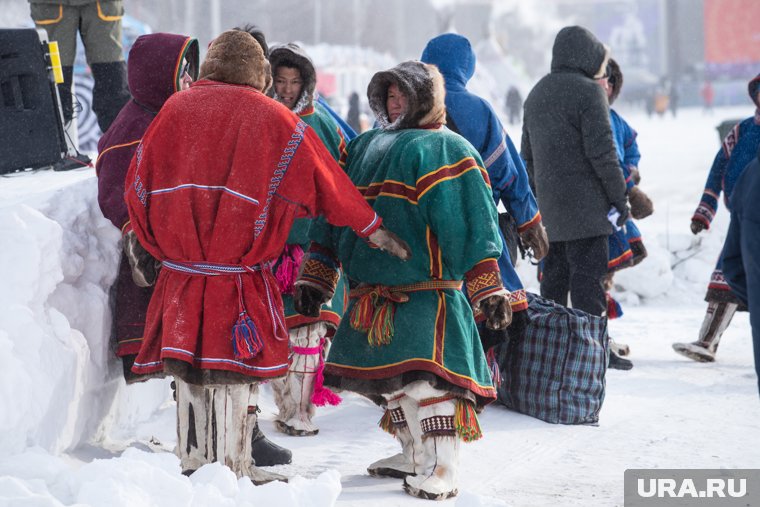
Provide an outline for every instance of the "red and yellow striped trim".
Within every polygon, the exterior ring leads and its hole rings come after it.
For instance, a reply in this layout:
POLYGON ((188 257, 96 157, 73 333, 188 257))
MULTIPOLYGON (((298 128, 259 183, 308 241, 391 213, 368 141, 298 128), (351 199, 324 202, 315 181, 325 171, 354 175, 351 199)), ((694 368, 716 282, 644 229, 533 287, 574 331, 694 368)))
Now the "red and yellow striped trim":
POLYGON ((537 212, 533 218, 527 222, 523 224, 518 226, 518 233, 522 233, 530 229, 536 225, 542 222, 542 218, 540 212, 537 212))
POLYGON ((426 227, 426 231, 428 251, 430 259, 430 276, 434 279, 442 279, 442 252, 438 243, 436 235, 431 231, 430 227, 426 227))
POLYGON ((472 170, 480 170, 487 184, 490 186, 490 182, 486 170, 478 165, 475 159, 471 157, 466 157, 461 160, 453 164, 443 166, 427 174, 416 181, 417 199, 421 199, 424 195, 438 184, 461 176, 472 170))

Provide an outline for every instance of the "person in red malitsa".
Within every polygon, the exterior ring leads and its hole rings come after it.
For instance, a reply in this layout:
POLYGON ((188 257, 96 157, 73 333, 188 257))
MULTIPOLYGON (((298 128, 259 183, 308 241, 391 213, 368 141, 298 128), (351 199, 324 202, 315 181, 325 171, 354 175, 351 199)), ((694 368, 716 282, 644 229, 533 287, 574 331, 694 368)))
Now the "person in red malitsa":
MULTIPOLYGON (((354 229, 360 238, 403 258, 410 258, 408 247, 382 226, 380 217, 369 207, 313 131, 286 108, 264 95, 271 82, 269 66, 261 47, 249 33, 231 29, 214 40, 200 69, 199 80, 183 93, 173 95, 163 107, 140 142, 128 172, 125 192, 131 223, 141 246, 162 265, 148 311, 143 343, 132 369, 136 374, 172 374, 177 382, 179 451, 182 470, 187 474, 207 463, 217 461, 229 466, 239 477, 248 476, 257 484, 284 477, 257 469, 251 457, 251 433, 257 418, 247 407, 256 405, 259 382, 287 374, 288 336, 284 321, 281 296, 271 266, 282 250, 295 218, 323 214, 330 223, 354 229)), ((142 271, 138 262, 132 269, 142 271)))
MULTIPOLYGON (((279 413, 274 423, 279 430, 290 435, 301 436, 316 435, 319 430, 312 420, 316 406, 339 404, 340 397, 322 385, 325 351, 343 313, 344 301, 347 296, 342 276, 331 300, 322 306, 317 317, 306 317, 296 312, 293 303, 294 284, 301 266, 304 252, 309 246, 308 232, 312 220, 299 218, 294 224, 285 247, 276 264, 275 273, 283 298, 285 313, 285 323, 289 331, 291 350, 289 370, 285 380, 272 382, 279 413)), ((329 113, 315 100, 316 88, 316 70, 307 53, 298 44, 290 43, 272 48, 269 57, 273 78, 273 98, 291 110, 313 129, 335 160, 339 161, 341 153, 345 153, 346 142, 339 126, 329 113)))
POLYGON ((404 477, 404 489, 413 496, 440 500, 457 494, 458 452, 460 439, 468 441, 481 437, 476 412, 496 397, 473 314, 484 314, 486 327, 505 331, 512 317, 508 291, 504 289, 497 261, 503 248, 488 176, 478 152, 461 136, 445 129, 444 80, 435 66, 412 60, 374 75, 368 87, 368 99, 380 126, 353 139, 347 147, 346 172, 375 210, 410 246, 414 255, 409 262, 400 262, 378 252, 350 230, 314 223, 310 235, 313 241, 296 286, 295 307, 307 316, 318 313, 319 304, 332 298, 339 262, 352 285, 349 305, 333 340, 326 363, 324 384, 368 396, 387 407, 380 426, 397 437, 402 447, 402 453, 376 462, 367 469, 371 475, 404 477))

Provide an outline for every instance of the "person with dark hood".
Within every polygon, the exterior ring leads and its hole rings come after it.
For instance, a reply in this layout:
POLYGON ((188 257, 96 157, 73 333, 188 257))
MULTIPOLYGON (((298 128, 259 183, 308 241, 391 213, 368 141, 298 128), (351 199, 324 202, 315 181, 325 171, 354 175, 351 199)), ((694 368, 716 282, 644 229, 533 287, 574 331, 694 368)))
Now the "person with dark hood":
POLYGON ((257 404, 259 382, 284 376, 288 368, 288 340, 280 293, 271 266, 283 248, 294 219, 322 214, 334 225, 352 227, 360 238, 407 260, 409 248, 385 228, 376 212, 370 208, 309 126, 282 105, 263 95, 271 83, 269 64, 259 43, 248 33, 232 29, 218 36, 210 45, 197 81, 186 92, 174 94, 167 100, 139 143, 126 178, 125 196, 131 223, 143 252, 131 266, 139 274, 160 259, 161 267, 147 314, 144 339, 131 371, 140 374, 172 374, 176 379, 180 462, 184 473, 190 473, 205 464, 218 461, 229 467, 238 477, 249 476, 256 484, 284 478, 256 467, 251 456, 252 432, 258 416, 248 408, 257 404))
POLYGON ((306 315, 317 314, 320 303, 332 297, 339 264, 351 282, 350 303, 334 338, 325 367, 325 384, 369 396, 387 407, 380 427, 398 437, 402 453, 373 463, 368 470, 372 475, 404 478, 404 490, 416 497, 440 500, 457 494, 459 440, 470 441, 482 436, 475 412, 496 398, 473 314, 482 314, 488 328, 504 331, 512 318, 508 292, 503 287, 497 261, 502 247, 488 176, 478 153, 465 139, 442 127, 446 120, 443 78, 435 66, 410 60, 373 76, 367 89, 368 99, 380 127, 361 134, 347 146, 346 172, 368 201, 412 248, 412 260, 403 264, 384 256, 346 228, 314 227, 310 235, 313 242, 296 286, 295 307, 306 315), (466 284, 469 301, 461 289, 466 284))
POLYGON ((158 272, 148 274, 148 279, 133 280, 127 253, 134 255, 137 239, 130 222, 124 192, 127 170, 135 152, 145 132, 165 102, 175 93, 188 88, 190 83, 197 79, 199 70, 199 49, 197 40, 187 36, 164 33, 141 35, 137 38, 130 52, 128 69, 130 91, 132 98, 122 109, 110 127, 99 140, 96 173, 98 177, 98 201, 103 215, 122 231, 124 251, 115 285, 114 330, 116 356, 121 357, 127 384, 148 378, 132 373, 131 368, 135 358, 141 347, 147 309, 153 290, 151 286, 158 272))
MULTIPOLYGON (((502 202, 516 224, 522 243, 532 250, 534 259, 540 260, 546 255, 549 245, 539 209, 529 183, 524 164, 509 136, 506 132, 491 105, 485 100, 467 90, 465 86, 475 73, 476 56, 468 39, 458 34, 449 33, 438 36, 429 41, 423 51, 421 61, 436 65, 445 79, 447 126, 468 140, 479 152, 488 172, 492 187, 493 198, 496 203, 502 202)), ((527 296, 522 283, 515 271, 503 234, 500 234, 503 247, 498 262, 504 285, 510 292, 514 323, 509 329, 515 333, 527 319, 527 296)))
POLYGON ((722 254, 725 279, 738 299, 748 308, 752 333, 755 371, 758 378, 758 387, 760 391, 760 265, 757 261, 757 256, 760 251, 760 191, 760 150, 757 155, 746 167, 737 181, 732 197, 731 219, 722 254))
MULTIPOLYGON (((611 107, 621 92, 623 84, 623 74, 616 61, 610 58, 605 75, 598 80, 608 97, 610 108, 610 122, 620 167, 626 182, 631 210, 631 217, 626 221, 625 226, 613 232, 609 237, 608 271, 605 282, 608 309, 607 314, 609 320, 622 317, 622 310, 619 304, 610 294, 614 274, 618 271, 638 264, 646 258, 647 252, 642 240, 641 234, 634 220, 646 218, 654 212, 651 200, 638 186, 640 180, 638 166, 641 157, 636 139, 638 133, 611 107)), ((618 343, 610 338, 611 353, 610 358, 610 368, 627 370, 634 366, 631 361, 621 356, 628 356, 629 349, 627 345, 618 343)))
POLYGON ((73 99, 71 91, 78 33, 84 43, 86 58, 94 81, 92 109, 96 116, 101 131, 105 133, 130 97, 127 87, 127 71, 122 48, 122 18, 124 14, 123 0, 29 0, 32 18, 37 28, 46 30, 50 41, 58 41, 64 80, 58 87, 64 119, 67 124, 73 117, 73 99))
MULTIPOLYGON (((732 208, 732 195, 737 186, 737 182, 748 163, 753 160, 760 144, 760 73, 748 84, 748 93, 756 108, 755 114, 735 125, 726 137, 712 164, 700 202, 691 219, 691 232, 696 235, 705 230, 709 229, 718 207, 721 193, 723 193, 725 206, 730 212, 732 208)), ((713 362, 722 335, 729 325, 736 311, 746 311, 746 306, 734 294, 724 278, 721 255, 711 276, 705 298, 708 306, 697 341, 689 343, 674 343, 673 348, 678 353, 699 362, 713 362)))
POLYGON ((607 97, 595 80, 604 76, 609 58, 608 50, 590 31, 578 26, 562 28, 555 39, 550 73, 541 79, 530 92, 525 102, 522 144, 522 153, 539 205, 550 243, 548 254, 544 260, 540 295, 566 306, 570 295, 573 307, 596 316, 605 316, 607 307, 603 281, 607 272, 608 256, 608 237, 613 231, 613 226, 623 227, 629 216, 624 176, 621 171, 611 129, 607 97))
MULTIPOLYGON (((285 379, 272 382, 279 413, 274 423, 279 430, 290 435, 305 436, 318 434, 318 427, 312 422, 315 406, 340 403, 340 398, 322 386, 322 372, 326 351, 329 346, 329 337, 333 335, 341 319, 346 291, 343 277, 339 279, 335 293, 331 300, 322 306, 317 317, 307 317, 296 312, 293 303, 294 283, 301 268, 303 256, 309 245, 308 235, 311 219, 297 219, 292 228, 285 247, 275 266, 275 273, 283 298, 286 325, 289 332, 291 348, 290 365, 285 379)), ((337 163, 345 153, 346 143, 341 129, 328 112, 316 100, 316 70, 311 60, 304 50, 296 44, 290 43, 272 48, 269 58, 273 76, 273 98, 289 108, 314 130, 337 163)))

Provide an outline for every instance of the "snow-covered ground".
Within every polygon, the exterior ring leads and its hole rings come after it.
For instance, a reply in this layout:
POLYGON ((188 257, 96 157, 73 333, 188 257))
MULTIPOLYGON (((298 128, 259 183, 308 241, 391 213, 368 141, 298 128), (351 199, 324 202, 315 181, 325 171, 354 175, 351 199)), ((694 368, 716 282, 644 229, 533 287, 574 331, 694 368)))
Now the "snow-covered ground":
MULTIPOLYGON (((267 387, 262 394, 262 428, 273 440, 294 450, 293 464, 276 469, 295 478, 289 483, 254 487, 217 464, 205 467, 188 479, 180 474, 179 460, 170 452, 176 439, 174 406, 167 380, 126 387, 121 379, 121 364, 113 358, 108 340, 110 324, 107 296, 117 268, 119 233, 99 213, 93 169, 62 173, 44 171, 0 177, 0 457, 0 507, 273 505, 284 506, 423 505, 402 492, 399 480, 369 478, 364 468, 372 461, 396 452, 396 442, 377 427, 380 411, 361 397, 346 395, 343 405, 318 410, 319 436, 293 439, 274 432, 274 403, 267 387)), ((750 328, 746 314, 738 314, 723 338, 716 364, 696 364, 673 353, 670 343, 695 340, 705 307, 702 297, 727 226, 728 216, 722 208, 712 229, 698 238, 689 233, 689 222, 719 143, 714 126, 723 119, 747 117, 752 109, 717 110, 712 117, 695 110, 683 110, 676 119, 622 113, 640 133, 642 188, 655 200, 656 214, 640 223, 650 257, 639 266, 618 274, 616 291, 626 316, 609 324, 613 337, 631 345, 634 370, 607 372, 607 394, 598 427, 551 425, 493 404, 480 416, 486 437, 461 449, 460 496, 444 503, 461 507, 500 506, 610 506, 623 504, 623 471, 628 468, 760 468, 760 406, 752 360, 750 328)), ((533 267, 523 264, 519 269, 529 287, 536 289, 533 267)), ((518 143, 520 131, 510 131, 518 143)))

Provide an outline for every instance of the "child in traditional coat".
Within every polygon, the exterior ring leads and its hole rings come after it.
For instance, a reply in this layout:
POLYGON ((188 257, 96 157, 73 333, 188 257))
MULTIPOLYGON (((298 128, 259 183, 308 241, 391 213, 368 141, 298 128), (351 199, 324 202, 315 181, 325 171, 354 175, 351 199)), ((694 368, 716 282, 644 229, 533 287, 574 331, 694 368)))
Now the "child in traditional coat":
MULTIPOLYGON (((272 81, 262 46, 247 32, 231 29, 213 41, 200 71, 200 80, 167 101, 143 137, 127 174, 125 196, 132 225, 141 246, 163 264, 148 311, 144 340, 132 369, 136 373, 174 375, 177 381, 179 444, 182 471, 189 473, 207 463, 219 460, 239 476, 247 476, 257 483, 284 478, 256 468, 251 458, 251 439, 257 416, 247 408, 256 405, 259 382, 283 376, 287 371, 288 338, 279 291, 271 269, 296 218, 324 214, 329 222, 354 229, 359 237, 404 258, 409 258, 408 247, 381 226, 380 217, 369 207, 311 129, 288 110, 263 94, 272 81)), ((138 263, 131 267, 139 273, 145 267, 138 263)))
MULTIPOLYGON (((283 298, 286 326, 289 332, 291 351, 286 379, 272 382, 279 413, 274 423, 279 430, 290 435, 305 436, 318 434, 318 428, 312 421, 315 405, 337 404, 341 399, 322 385, 322 373, 329 337, 333 335, 343 313, 344 301, 347 296, 343 277, 339 278, 334 296, 321 307, 317 317, 306 317, 296 312, 293 305, 293 285, 300 269, 304 251, 308 250, 310 219, 297 219, 291 230, 285 248, 277 262, 275 273, 283 298)), ((273 76, 273 98, 289 108, 314 130, 336 162, 345 154, 346 142, 341 128, 320 103, 316 102, 316 70, 311 60, 304 50, 296 44, 291 43, 271 48, 269 59, 273 76)))
POLYGON ((488 176, 478 152, 465 139, 443 128, 445 121, 443 77, 434 66, 411 60, 374 76, 368 87, 369 103, 381 127, 362 134, 349 144, 345 170, 368 202, 392 224, 413 250, 412 260, 404 263, 390 260, 346 228, 314 227, 310 235, 314 241, 296 286, 295 308, 307 315, 317 314, 320 304, 332 297, 340 263, 351 284, 350 302, 330 349, 325 372, 325 384, 370 396, 387 406, 380 426, 398 438, 403 452, 370 465, 369 474, 404 477, 404 491, 421 498, 442 499, 457 495, 459 440, 471 441, 481 436, 475 412, 496 398, 473 315, 483 313, 487 327, 504 331, 512 318, 508 291, 504 289, 497 262, 502 246, 488 176), (469 300, 461 289, 466 284, 469 300))

